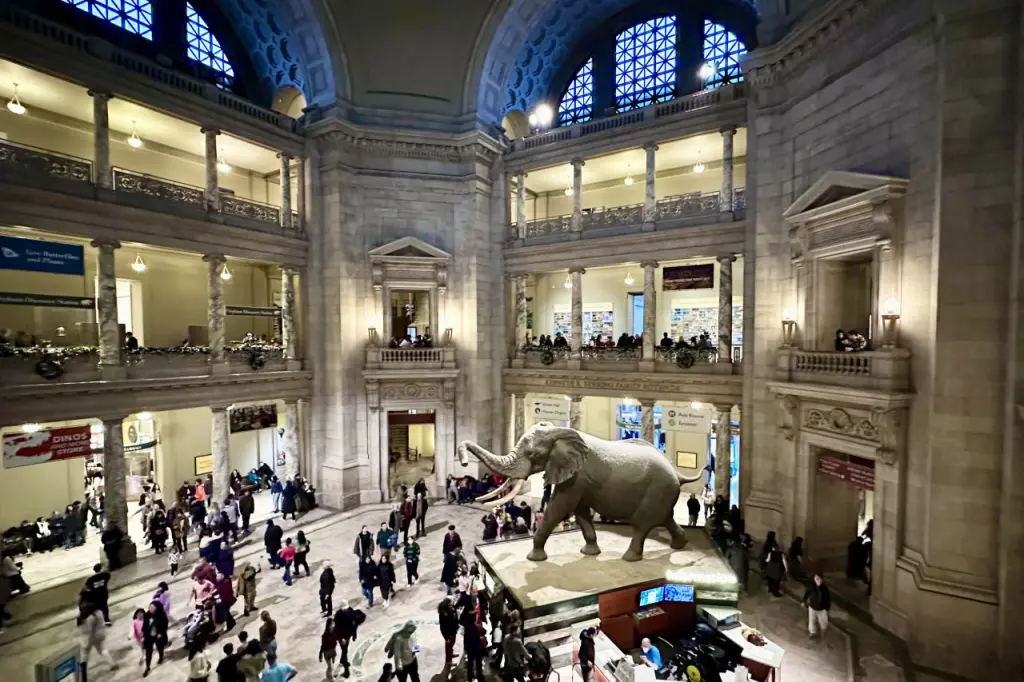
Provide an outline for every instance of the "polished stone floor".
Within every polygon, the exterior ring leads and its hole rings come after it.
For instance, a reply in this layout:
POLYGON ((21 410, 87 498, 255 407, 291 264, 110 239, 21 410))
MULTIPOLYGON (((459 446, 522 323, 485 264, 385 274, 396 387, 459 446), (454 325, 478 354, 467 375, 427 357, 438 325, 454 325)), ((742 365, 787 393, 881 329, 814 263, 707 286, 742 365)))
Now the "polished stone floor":
MULTIPOLYGON (((279 571, 270 571, 256 546, 237 551, 236 563, 257 558, 262 566, 258 587, 258 607, 269 611, 278 623, 279 656, 297 667, 303 680, 325 680, 324 669, 316 660, 323 623, 319 615, 318 574, 327 561, 333 565, 339 580, 334 603, 346 598, 366 609, 355 578, 356 563, 352 554, 353 537, 361 525, 376 526, 387 516, 386 504, 320 518, 306 528, 312 547, 310 562, 314 575, 300 578, 290 587, 282 583, 279 571)), ((758 589, 740 601, 745 619, 787 650, 783 668, 785 679, 808 682, 862 679, 887 682, 905 679, 888 638, 836 609, 835 624, 823 642, 807 639, 804 612, 793 598, 771 598, 758 589)), ((388 607, 374 605, 352 649, 354 680, 376 680, 386 658, 382 650, 390 634, 410 619, 417 623, 422 680, 442 680, 443 644, 437 628, 436 605, 444 593, 439 583, 442 531, 449 522, 457 524, 469 553, 480 536, 481 508, 437 505, 428 514, 428 537, 422 542, 421 583, 410 588, 403 586, 388 607)), ((0 650, 0 680, 24 680, 32 678, 32 665, 76 638, 71 607, 24 629, 10 628, 0 650)), ((116 682, 138 681, 142 676, 128 638, 130 612, 147 602, 148 586, 142 585, 115 590, 110 601, 114 626, 108 632, 108 645, 120 667, 111 671, 102 663, 95 664, 89 679, 116 682)), ((182 648, 181 626, 190 585, 186 579, 172 581, 172 638, 167 660, 147 678, 159 682, 179 682, 186 678, 187 663, 182 648)), ((226 641, 235 641, 237 631, 244 629, 254 635, 259 625, 252 617, 241 620, 226 641)), ((221 640, 209 649, 214 664, 221 658, 221 640)), ((395 573, 405 578, 400 560, 395 573)), ((465 679, 464 671, 458 670, 454 679, 465 679)))

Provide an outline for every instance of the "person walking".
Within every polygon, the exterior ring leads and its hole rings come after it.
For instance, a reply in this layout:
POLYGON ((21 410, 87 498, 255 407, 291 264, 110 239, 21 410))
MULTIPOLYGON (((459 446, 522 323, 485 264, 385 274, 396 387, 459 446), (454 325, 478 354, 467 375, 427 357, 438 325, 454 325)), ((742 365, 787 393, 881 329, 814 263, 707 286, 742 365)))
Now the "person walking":
POLYGON ((403 551, 407 576, 407 581, 409 586, 414 585, 419 580, 418 567, 420 556, 420 547, 416 535, 406 545, 403 551))
POLYGON ((483 671, 483 661, 487 648, 486 637, 483 625, 471 617, 463 620, 463 631, 464 649, 466 660, 466 676, 467 682, 474 680, 478 682, 485 682, 483 671))
POLYGON ((187 551, 187 544, 190 528, 189 516, 183 510, 176 514, 172 527, 174 530, 178 549, 183 553, 187 551))
POLYGON ((117 668, 116 664, 105 647, 106 629, 103 612, 98 605, 92 602, 86 597, 79 606, 79 614, 77 619, 80 641, 82 682, 87 682, 88 668, 93 659, 92 654, 93 650, 112 668, 117 668))
POLYGON ((236 654, 234 648, 233 644, 229 642, 222 649, 225 655, 218 664, 216 668, 217 682, 240 682, 239 661, 241 656, 241 652, 236 654))
POLYGON ((700 514, 701 506, 700 502, 696 499, 696 495, 692 493, 688 497, 686 504, 689 517, 689 525, 696 528, 700 514))
POLYGON ((382 557, 378 566, 380 590, 383 602, 383 607, 388 608, 390 599, 393 595, 396 578, 393 565, 388 555, 382 557))
POLYGON ((363 525, 360 532, 356 536, 354 548, 354 553, 358 558, 359 566, 367 556, 372 556, 374 549, 374 538, 372 533, 368 530, 367 526, 363 525))
POLYGON ((372 608, 373 604, 373 590, 379 583, 379 573, 377 565, 373 560, 372 556, 366 556, 359 567, 359 578, 363 595, 367 600, 368 608, 372 608))
POLYGON ((501 632, 502 638, 506 633, 501 627, 506 615, 507 609, 504 588, 496 586, 489 598, 488 605, 488 611, 491 628, 492 647, 496 647, 501 643, 497 633, 501 632))
POLYGON ((441 583, 445 586, 447 595, 451 595, 457 583, 458 577, 458 562, 455 553, 445 553, 443 561, 443 565, 441 575, 441 583))
POLYGON ((243 617, 256 610, 255 604, 256 596, 256 576, 261 570, 259 566, 254 566, 248 562, 244 562, 239 569, 236 587, 237 596, 243 599, 244 606, 243 617))
POLYGON ((336 580, 332 566, 330 564, 326 564, 320 576, 320 586, 319 595, 320 599, 321 615, 330 617, 333 612, 332 598, 336 585, 336 580))
POLYGON ((273 476, 270 487, 271 496, 273 504, 273 511, 275 514, 279 512, 281 508, 281 499, 284 487, 277 476, 273 476))
POLYGON ((165 615, 169 620, 171 612, 170 594, 169 585, 165 582, 158 583, 158 587, 151 600, 160 604, 165 615))
POLYGON ((218 569, 214 583, 217 594, 217 601, 215 605, 215 615, 217 622, 226 624, 226 631, 233 629, 235 625, 235 620, 231 612, 231 608, 236 600, 230 575, 226 575, 218 569))
POLYGON ((263 671, 260 678, 261 682, 286 682, 294 678, 297 674, 297 670, 290 664, 282 661, 278 661, 276 654, 268 652, 266 659, 267 666, 263 671))
POLYGON ((453 667, 454 661, 454 647, 459 629, 459 624, 457 615, 453 604, 451 598, 446 596, 439 602, 438 609, 439 628, 445 643, 445 661, 444 670, 449 670, 453 667))
POLYGON ((231 533, 233 542, 238 542, 238 522, 240 515, 239 504, 233 495, 229 495, 225 500, 222 509, 222 532, 226 537, 229 531, 231 533))
POLYGON ((292 586, 292 579, 291 570, 296 553, 296 549, 292 542, 292 538, 286 538, 284 547, 279 550, 278 555, 279 559, 278 564, 284 568, 282 579, 287 585, 292 586))
POLYGON ((334 627, 336 636, 341 649, 340 665, 344 667, 343 677, 348 678, 350 674, 350 665, 348 657, 348 648, 350 641, 355 640, 358 633, 358 628, 365 620, 365 616, 361 611, 351 608, 347 601, 342 601, 340 609, 334 614, 334 627))
POLYGON ((241 652, 237 667, 239 674, 243 676, 245 682, 259 682, 259 677, 264 668, 266 660, 266 655, 258 641, 253 640, 246 643, 241 652))
POLYGON ((415 537, 419 538, 426 536, 425 525, 425 521, 426 515, 429 505, 426 495, 424 483, 424 490, 420 492, 420 483, 417 483, 416 488, 414 504, 415 530, 415 537))
POLYGON ((385 651, 389 657, 395 660, 395 669, 399 682, 419 682, 417 653, 419 649, 413 638, 416 628, 415 622, 410 620, 396 633, 392 637, 385 646, 385 651))
POLYGON ((328 617, 325 622, 325 627, 321 637, 321 645, 318 654, 318 661, 327 663, 326 676, 328 680, 333 680, 333 667, 337 657, 337 651, 338 639, 335 633, 333 619, 332 617, 328 617))
POLYGON ((294 564, 295 576, 297 579, 300 567, 304 568, 306 573, 306 577, 310 577, 311 574, 307 559, 311 547, 311 543, 307 541, 304 532, 300 530, 297 534, 296 540, 294 564))
POLYGON ((212 665, 205 650, 206 642, 199 640, 190 652, 188 657, 189 665, 189 675, 188 680, 191 682, 208 682, 212 665))
POLYGON ((596 658, 594 638, 594 628, 585 628, 580 635, 579 661, 581 669, 582 677, 583 682, 592 682, 594 668, 596 664, 596 658))
POLYGON ((274 524, 273 520, 268 520, 266 530, 264 536, 264 542, 267 553, 269 557, 268 562, 271 568, 279 567, 278 554, 282 546, 283 528, 274 524))
POLYGON ((249 533, 250 519, 255 510, 254 498, 251 491, 247 489, 243 493, 241 498, 238 502, 238 508, 242 521, 242 531, 245 535, 249 533))
POLYGON ((142 677, 147 677, 151 670, 153 652, 155 648, 158 655, 157 665, 162 664, 164 657, 164 652, 168 639, 168 616, 161 602, 153 600, 144 614, 142 628, 145 669, 142 677))
POLYGON ((259 644, 268 657, 272 654, 276 655, 277 647, 276 637, 277 631, 277 625, 270 615, 268 611, 265 610, 260 613, 261 623, 259 630, 259 644))
POLYGON ((109 598, 108 588, 111 577, 110 573, 104 569, 102 564, 98 563, 93 566, 93 574, 87 578, 82 592, 89 600, 93 604, 102 612, 105 623, 108 627, 112 624, 109 615, 108 597, 109 598))
POLYGON ((392 546, 392 536, 398 537, 393 530, 389 527, 387 523, 381 523, 380 527, 376 535, 376 543, 382 560, 385 556, 390 558, 392 546))
POLYGON ((461 549, 463 546, 461 538, 457 532, 455 525, 449 525, 443 541, 442 550, 443 554, 448 554, 453 553, 455 549, 461 549))
POLYGON ((515 628, 504 637, 502 644, 505 660, 505 666, 502 670, 502 678, 507 682, 514 680, 518 682, 525 682, 530 656, 523 643, 520 628, 515 628))
POLYGON ((820 633, 821 639, 825 636, 829 623, 829 611, 831 607, 831 600, 829 588, 825 583, 823 575, 816 572, 813 576, 813 581, 803 596, 802 604, 808 608, 808 635, 813 638, 820 633))
POLYGON ((143 647, 143 624, 145 609, 138 608, 134 611, 129 633, 129 639, 138 650, 140 655, 139 662, 140 667, 144 663, 145 657, 143 647))
POLYGON ((403 502, 401 508, 401 528, 403 535, 402 543, 404 547, 408 542, 408 535, 410 527, 412 527, 415 521, 415 502, 413 498, 406 497, 403 502))
POLYGON ((292 520, 297 520, 296 498, 298 491, 292 480, 288 480, 284 486, 281 495, 281 503, 282 519, 287 519, 288 515, 292 514, 292 520))
POLYGON ((726 557, 730 565, 737 577, 741 589, 745 592, 747 591, 749 572, 749 554, 741 539, 731 539, 726 552, 726 557))
POLYGON ((787 562, 784 554, 776 543, 768 552, 765 559, 764 572, 765 579, 768 585, 769 591, 773 596, 781 597, 781 582, 786 577, 787 571, 787 562))

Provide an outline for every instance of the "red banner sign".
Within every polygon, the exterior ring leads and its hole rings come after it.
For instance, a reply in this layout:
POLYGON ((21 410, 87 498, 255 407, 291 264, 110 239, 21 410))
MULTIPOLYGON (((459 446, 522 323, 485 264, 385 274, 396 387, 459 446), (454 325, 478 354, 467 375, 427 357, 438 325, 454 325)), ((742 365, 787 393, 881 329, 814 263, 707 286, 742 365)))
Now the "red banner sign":
POLYGON ((848 462, 841 459, 829 456, 818 456, 818 472, 851 484, 859 488, 870 490, 874 490, 875 476, 874 467, 848 462))
POLYGON ((89 425, 79 426, 38 431, 30 433, 13 433, 4 435, 3 444, 3 468, 10 468, 54 461, 65 460, 91 455, 91 429, 89 425))

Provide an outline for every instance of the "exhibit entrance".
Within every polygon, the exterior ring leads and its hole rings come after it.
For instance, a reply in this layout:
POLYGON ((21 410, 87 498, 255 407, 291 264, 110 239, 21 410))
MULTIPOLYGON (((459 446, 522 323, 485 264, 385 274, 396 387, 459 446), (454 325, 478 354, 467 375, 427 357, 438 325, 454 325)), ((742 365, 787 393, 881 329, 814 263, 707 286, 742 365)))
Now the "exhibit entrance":
POLYGON ((387 488, 390 500, 400 498, 402 485, 411 491, 416 483, 422 478, 429 486, 436 473, 435 460, 435 434, 436 414, 433 409, 417 410, 388 411, 388 479, 387 488))

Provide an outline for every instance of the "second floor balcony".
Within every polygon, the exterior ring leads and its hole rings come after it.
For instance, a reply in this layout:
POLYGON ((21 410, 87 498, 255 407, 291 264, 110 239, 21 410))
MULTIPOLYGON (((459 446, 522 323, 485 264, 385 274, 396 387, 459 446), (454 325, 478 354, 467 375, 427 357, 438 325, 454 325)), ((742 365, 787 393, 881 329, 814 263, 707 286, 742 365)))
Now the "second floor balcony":
POLYGON ((370 347, 366 348, 365 370, 370 371, 408 371, 452 369, 456 369, 456 350, 454 346, 446 346, 437 348, 388 348, 370 347))
POLYGON ((872 351, 847 352, 835 351, 810 351, 791 348, 782 348, 777 351, 776 362, 776 379, 785 382, 835 386, 844 388, 886 392, 905 392, 911 389, 911 353, 908 349, 895 348, 872 351))
MULTIPOLYGON (((738 363, 719 363, 717 350, 709 347, 700 349, 690 348, 655 349, 653 360, 645 363, 641 348, 587 347, 579 351, 579 369, 586 371, 636 372, 643 371, 670 374, 742 374, 742 366, 738 363)), ((521 349, 522 368, 561 370, 570 369, 574 354, 569 347, 539 346, 529 346, 521 349)))

